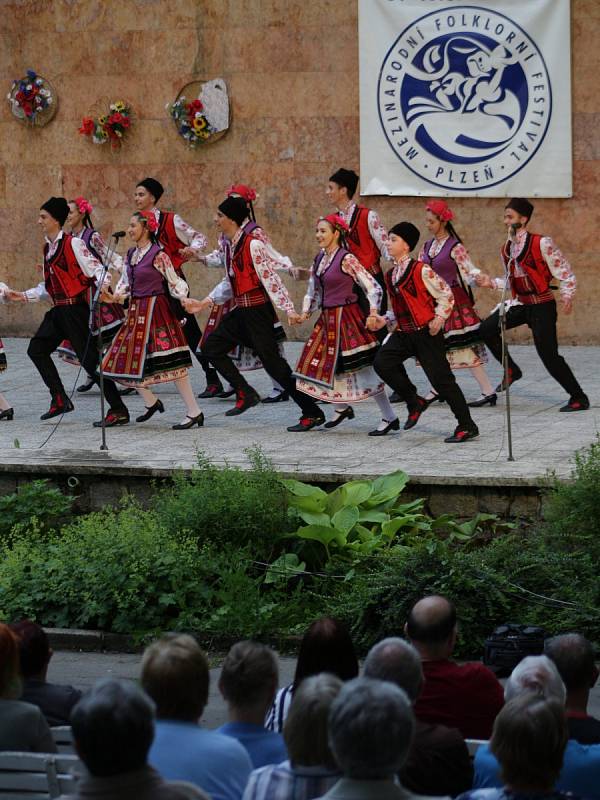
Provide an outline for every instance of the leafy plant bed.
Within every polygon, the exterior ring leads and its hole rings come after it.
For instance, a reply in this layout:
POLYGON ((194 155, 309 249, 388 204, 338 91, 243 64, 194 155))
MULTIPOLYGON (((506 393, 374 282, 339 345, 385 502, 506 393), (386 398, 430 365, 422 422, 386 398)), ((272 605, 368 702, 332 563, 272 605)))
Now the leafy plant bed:
POLYGON ((335 614, 348 622, 362 652, 383 635, 401 634, 409 607, 419 596, 436 591, 450 596, 457 605, 461 629, 458 656, 479 656, 483 641, 495 626, 506 621, 536 623, 551 631, 578 630, 600 642, 600 622, 595 611, 600 601, 600 584, 595 566, 600 555, 600 522, 596 511, 600 497, 600 442, 580 454, 571 482, 553 482, 547 494, 547 519, 532 527, 480 513, 465 521, 448 513, 431 516, 421 498, 405 500, 408 476, 399 471, 370 481, 351 481, 330 491, 293 480, 281 480, 260 451, 250 451, 251 469, 217 468, 201 456, 193 473, 176 475, 171 484, 157 487, 146 509, 130 498, 117 507, 75 517, 71 515, 71 500, 42 482, 3 500, 0 528, 0 618, 7 620, 28 616, 47 626, 83 628, 133 635, 138 642, 165 630, 197 631, 205 640, 224 641, 246 637, 276 638, 300 635, 311 620, 323 614, 335 614))

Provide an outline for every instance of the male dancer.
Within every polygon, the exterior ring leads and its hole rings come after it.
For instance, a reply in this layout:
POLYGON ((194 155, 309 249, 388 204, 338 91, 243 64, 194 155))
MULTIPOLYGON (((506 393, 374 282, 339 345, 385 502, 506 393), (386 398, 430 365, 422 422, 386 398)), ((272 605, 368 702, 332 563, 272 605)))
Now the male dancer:
POLYGON ((239 197, 229 197, 218 206, 217 225, 231 243, 232 253, 225 279, 202 301, 189 299, 182 301, 185 309, 193 313, 233 299, 236 305, 222 320, 218 327, 206 341, 205 354, 223 377, 235 388, 237 400, 235 406, 225 413, 228 417, 238 415, 260 402, 259 396, 240 373, 229 355, 232 349, 240 344, 251 347, 259 357, 266 372, 277 381, 302 410, 303 414, 298 424, 288 427, 288 431, 301 432, 307 431, 324 423, 325 418, 315 401, 297 390, 290 366, 280 353, 274 330, 275 306, 286 313, 291 324, 295 324, 299 317, 264 243, 241 228, 249 213, 245 201, 239 197))
MULTIPOLYGON (((509 236, 501 251, 502 258, 505 268, 505 278, 494 278, 482 273, 475 278, 479 286, 503 290, 507 281, 513 297, 506 302, 506 328, 511 329, 527 323, 532 332, 535 348, 547 370, 569 395, 569 402, 560 408, 560 412, 571 412, 589 409, 589 400, 563 357, 559 354, 556 328, 557 314, 556 302, 552 294, 551 278, 556 278, 560 283, 560 296, 563 313, 570 314, 576 289, 576 279, 567 260, 549 237, 531 233, 526 229, 535 207, 526 198, 512 198, 505 208, 504 220, 509 236)), ((502 363, 502 343, 499 325, 499 309, 482 322, 479 331, 484 341, 496 359, 502 363)), ((522 371, 509 354, 507 371, 509 385, 522 378, 522 371)), ((505 377, 495 391, 498 392, 506 390, 505 377)))
MULTIPOLYGON (((153 211, 158 223, 157 239, 169 257, 178 275, 186 280, 181 266, 187 261, 199 260, 201 251, 206 248, 207 238, 187 223, 177 214, 160 210, 156 206, 164 192, 162 184, 154 178, 148 177, 138 183, 133 198, 138 211, 153 211)), ((173 310, 182 324, 185 337, 191 351, 199 361, 205 374, 207 385, 215 387, 215 393, 224 390, 216 371, 198 350, 202 332, 196 318, 184 310, 179 300, 170 297, 173 310)))
MULTIPOLYGON (((44 281, 25 292, 9 291, 6 296, 10 300, 20 302, 37 302, 43 299, 50 299, 54 305, 46 314, 36 334, 31 340, 27 351, 50 392, 52 399, 49 411, 41 416, 42 421, 72 411, 74 407, 65 390, 51 355, 65 338, 69 340, 82 366, 97 384, 98 349, 97 336, 92 335, 89 328, 90 307, 88 301, 88 288, 102 279, 103 267, 87 248, 83 240, 63 232, 62 228, 69 213, 68 203, 64 197, 52 197, 41 206, 38 222, 45 236, 44 259, 44 281)), ((128 424, 129 414, 113 381, 104 378, 104 394, 110 408, 104 421, 107 427, 128 424)), ((103 425, 101 421, 93 424, 97 427, 103 425)))
POLYGON ((371 313, 367 321, 368 330, 378 330, 389 324, 393 331, 375 356, 374 369, 386 383, 406 398, 409 414, 403 429, 412 429, 427 406, 427 402, 418 395, 408 378, 403 362, 411 356, 418 359, 432 386, 448 404, 459 423, 453 434, 444 440, 449 443, 461 443, 478 436, 479 432, 470 415, 466 401, 447 360, 443 334, 444 323, 452 311, 454 300, 451 288, 430 266, 411 258, 410 253, 417 245, 420 235, 419 230, 409 222, 402 222, 391 228, 388 247, 395 262, 394 268, 386 273, 386 284, 392 309, 384 316, 371 313))

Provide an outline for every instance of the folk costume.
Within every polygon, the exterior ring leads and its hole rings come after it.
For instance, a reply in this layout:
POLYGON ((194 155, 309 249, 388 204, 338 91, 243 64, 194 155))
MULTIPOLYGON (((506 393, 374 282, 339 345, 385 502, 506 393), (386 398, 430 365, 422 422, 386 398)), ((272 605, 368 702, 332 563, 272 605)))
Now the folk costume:
MULTIPOLYGON (((506 330, 525 324, 531 329, 536 350, 548 372, 563 388, 569 396, 569 402, 559 410, 565 412, 589 409, 589 400, 563 357, 559 354, 556 328, 557 316, 556 302, 553 296, 551 283, 554 277, 559 281, 561 298, 572 301, 576 291, 576 280, 569 263, 550 237, 530 233, 525 228, 521 228, 502 246, 501 255, 505 270, 505 277, 493 279, 494 288, 504 290, 506 283, 512 296, 506 303, 506 330)), ((480 326, 480 334, 495 358, 502 364, 502 342, 499 325, 499 305, 480 326)), ((523 216, 530 217, 533 212, 533 204, 522 198, 513 198, 507 206, 523 216)), ((510 384, 521 378, 522 371, 509 354, 508 359, 508 372, 510 384)), ((504 378, 497 391, 505 390, 504 378)))
POLYGON ((208 295, 214 303, 219 305, 233 300, 234 306, 207 340, 204 352, 216 369, 236 390, 237 399, 235 407, 227 412, 229 416, 240 414, 260 401, 258 395, 241 374, 230 356, 232 348, 241 344, 254 350, 260 359, 266 372, 283 387, 302 410, 303 416, 299 426, 292 426, 298 430, 308 430, 325 420, 316 402, 297 390, 290 366, 280 353, 274 326, 277 308, 287 313, 294 313, 294 307, 288 293, 277 272, 277 266, 262 241, 241 227, 247 216, 247 206, 241 198, 229 197, 219 207, 220 211, 239 226, 231 242, 232 253, 225 279, 208 295))
MULTIPOLYGON (((61 230, 53 241, 47 238, 44 249, 43 282, 23 293, 27 302, 38 302, 43 299, 50 299, 53 306, 46 314, 37 332, 30 342, 27 353, 38 370, 52 397, 51 408, 41 419, 47 419, 72 410, 73 405, 65 390, 51 355, 65 338, 69 340, 78 359, 89 375, 94 375, 97 383, 98 348, 96 336, 89 330, 89 288, 102 277, 102 266, 87 248, 82 240, 65 233, 61 230)), ((110 426, 124 424, 129 421, 129 415, 113 381, 104 380, 104 395, 110 407, 105 423, 110 426)), ((69 211, 67 201, 63 198, 52 197, 41 207, 63 226, 69 211)))
MULTIPOLYGON (((417 358, 435 390, 449 405, 458 422, 458 426, 453 436, 446 438, 446 442, 460 442, 478 435, 478 430, 471 418, 465 399, 450 368, 446 355, 443 331, 431 336, 429 324, 436 316, 446 321, 452 312, 454 300, 451 288, 431 267, 407 255, 396 263, 392 270, 388 271, 385 278, 391 308, 385 316, 389 328, 392 332, 376 355, 374 368, 384 381, 406 399, 409 415, 404 427, 408 429, 414 426, 427 405, 425 400, 419 397, 408 378, 403 362, 410 357, 417 358)), ((404 222, 395 226, 391 231, 405 241, 412 251, 416 245, 419 237, 419 230, 410 223, 404 222)))
MULTIPOLYGON (((0 420, 13 420, 14 416, 14 409, 9 404, 5 397, 0 392, 0 420)), ((7 360, 2 340, 0 338, 0 372, 5 371, 7 367, 7 360)), ((5 292, 9 291, 9 287, 4 283, 0 281, 0 304, 6 302, 4 298, 5 292)))

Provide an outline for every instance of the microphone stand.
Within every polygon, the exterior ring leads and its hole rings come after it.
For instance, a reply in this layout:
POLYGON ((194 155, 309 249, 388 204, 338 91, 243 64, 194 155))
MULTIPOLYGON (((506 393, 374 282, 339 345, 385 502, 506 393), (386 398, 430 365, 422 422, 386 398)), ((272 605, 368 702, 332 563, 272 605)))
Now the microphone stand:
MULTIPOLYGON (((508 444, 508 456, 507 461, 511 462, 515 460, 513 455, 512 442, 512 431, 510 401, 510 377, 508 363, 508 348, 506 338, 506 307, 507 291, 509 284, 509 268, 505 267, 505 277, 499 313, 499 319, 502 347, 502 356, 503 378, 505 387, 506 405, 507 436, 508 444)), ((512 237, 508 238, 512 243, 512 237)))
POLYGON ((101 332, 101 324, 99 307, 100 305, 100 297, 105 279, 119 239, 113 234, 110 238, 105 258, 102 265, 103 268, 101 278, 96 287, 92 302, 92 306, 90 310, 90 329, 93 336, 95 324, 97 331, 98 373, 100 394, 101 416, 101 440, 100 451, 108 451, 106 439, 105 404, 104 391, 104 377, 102 365, 103 357, 103 348, 101 332))

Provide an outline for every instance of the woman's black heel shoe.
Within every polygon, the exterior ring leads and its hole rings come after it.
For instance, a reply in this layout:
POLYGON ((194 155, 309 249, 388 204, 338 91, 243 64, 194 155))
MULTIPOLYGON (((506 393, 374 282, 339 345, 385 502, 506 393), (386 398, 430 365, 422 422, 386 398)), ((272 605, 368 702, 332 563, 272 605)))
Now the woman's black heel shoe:
POLYGON ((14 410, 13 408, 9 408, 4 410, 0 412, 0 420, 4 419, 8 421, 9 421, 13 420, 14 416, 14 410))
POLYGON ((470 407, 475 407, 473 408, 482 407, 488 405, 492 406, 492 407, 496 406, 497 400, 497 393, 493 393, 489 395, 483 396, 477 400, 471 402, 467 404, 470 407))
POLYGON ((204 416, 202 412, 199 415, 193 418, 188 416, 187 418, 190 422, 173 425, 172 428, 174 430, 185 430, 191 428, 195 426, 202 427, 204 422, 204 416))
POLYGON ((339 412, 336 411, 336 417, 329 421, 324 424, 324 428, 330 429, 335 427, 340 424, 343 420, 348 419, 354 419, 354 412, 352 406, 347 406, 343 411, 339 412))
POLYGON ((150 408, 146 407, 146 412, 135 419, 137 423, 144 422, 150 419, 156 412, 163 413, 164 411, 164 407, 162 401, 158 398, 155 403, 150 408))
MULTIPOLYGON (((387 423, 386 427, 380 430, 376 429, 368 433, 369 436, 384 436, 391 430, 398 431, 400 427, 400 423, 398 417, 392 421, 387 423)), ((386 422, 386 420, 381 420, 386 422)))

